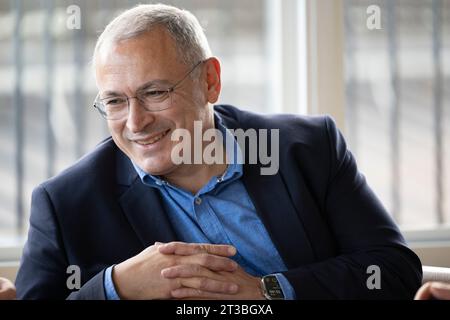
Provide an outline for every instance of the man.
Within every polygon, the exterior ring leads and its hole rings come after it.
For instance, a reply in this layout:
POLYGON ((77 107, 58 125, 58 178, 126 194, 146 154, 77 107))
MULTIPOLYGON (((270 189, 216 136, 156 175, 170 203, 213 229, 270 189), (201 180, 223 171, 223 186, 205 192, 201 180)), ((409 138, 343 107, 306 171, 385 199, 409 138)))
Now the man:
POLYGON ((19 298, 122 299, 330 299, 379 298, 412 299, 421 281, 421 262, 407 247, 399 231, 357 170, 355 162, 335 124, 329 117, 260 116, 229 106, 212 106, 218 99, 221 90, 220 63, 211 53, 205 36, 197 20, 190 13, 166 5, 141 5, 122 14, 110 23, 99 38, 94 53, 95 74, 99 92, 94 105, 106 120, 112 136, 70 168, 36 188, 33 194, 29 233, 16 283, 19 298), (216 129, 214 158, 221 161, 205 161, 209 143, 188 141, 182 151, 176 137, 186 132, 194 138, 199 123, 205 136, 209 129, 216 129), (265 147, 279 158, 279 171, 263 175, 265 161, 252 162, 255 154, 260 155, 265 147), (239 130, 246 132, 259 131, 258 141, 239 143, 233 137, 231 145, 220 140, 219 136, 228 137, 239 130), (79 267, 80 289, 76 291, 75 271, 66 273, 69 266, 79 267), (179 163, 173 160, 178 154, 186 161, 179 163), (269 130, 271 139, 260 137, 269 130))

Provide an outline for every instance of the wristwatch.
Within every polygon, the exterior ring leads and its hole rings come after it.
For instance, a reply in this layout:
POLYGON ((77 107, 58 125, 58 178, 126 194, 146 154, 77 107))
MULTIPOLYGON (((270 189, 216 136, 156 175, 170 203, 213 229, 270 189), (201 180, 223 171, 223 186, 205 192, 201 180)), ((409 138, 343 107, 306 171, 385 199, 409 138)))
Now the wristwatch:
POLYGON ((274 275, 267 275, 262 277, 261 281, 261 285, 263 293, 266 299, 271 300, 284 300, 285 298, 281 287, 276 276, 274 275))

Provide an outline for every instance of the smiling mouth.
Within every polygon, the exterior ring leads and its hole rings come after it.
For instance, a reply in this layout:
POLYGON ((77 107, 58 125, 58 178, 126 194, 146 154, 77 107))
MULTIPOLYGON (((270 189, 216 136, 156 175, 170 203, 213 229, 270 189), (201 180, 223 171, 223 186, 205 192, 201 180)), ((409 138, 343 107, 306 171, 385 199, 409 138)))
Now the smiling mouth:
POLYGON ((145 139, 139 140, 135 140, 134 142, 140 145, 144 145, 145 146, 149 145, 154 144, 163 138, 169 133, 170 129, 167 130, 157 135, 144 140, 145 139))

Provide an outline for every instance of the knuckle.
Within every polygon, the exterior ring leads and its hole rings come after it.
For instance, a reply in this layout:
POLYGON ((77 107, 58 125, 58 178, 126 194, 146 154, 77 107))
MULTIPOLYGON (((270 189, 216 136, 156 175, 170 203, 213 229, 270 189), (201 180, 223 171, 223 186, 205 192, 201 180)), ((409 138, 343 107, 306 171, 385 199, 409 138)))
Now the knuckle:
POLYGON ((173 287, 174 285, 173 289, 178 289, 183 287, 183 282, 181 278, 177 278, 173 280, 173 287))
POLYGON ((228 262, 228 265, 230 269, 234 269, 238 267, 236 266, 238 266, 236 262, 230 259, 226 262, 228 262))
POLYGON ((229 287, 228 285, 224 283, 220 283, 218 287, 219 287, 220 292, 225 293, 227 293, 229 291, 229 287))
POLYGON ((200 247, 196 245, 191 245, 187 247, 188 249, 189 254, 197 254, 202 252, 200 247))
POLYGON ((179 242, 175 241, 177 242, 172 242, 171 241, 170 246, 175 249, 179 249, 179 248, 183 247, 183 243, 181 242, 179 242))
POLYGON ((203 295, 203 291, 199 289, 195 289, 197 290, 194 290, 194 294, 192 295, 197 296, 199 297, 203 295))
POLYGON ((202 257, 202 261, 204 265, 208 266, 212 265, 214 261, 213 257, 207 254, 203 254, 202 257))
POLYGON ((174 267, 178 265, 179 265, 179 258, 176 256, 169 256, 167 260, 167 265, 170 267, 174 267))
POLYGON ((195 264, 191 266, 191 270, 192 274, 200 274, 201 270, 200 266, 196 264, 195 264))
POLYGON ((208 279, 204 278, 200 278, 199 281, 198 289, 205 290, 207 290, 209 285, 209 283, 208 279))
POLYGON ((174 241, 170 242, 166 245, 172 248, 176 248, 175 249, 179 247, 179 245, 180 247, 182 243, 177 241, 174 241))

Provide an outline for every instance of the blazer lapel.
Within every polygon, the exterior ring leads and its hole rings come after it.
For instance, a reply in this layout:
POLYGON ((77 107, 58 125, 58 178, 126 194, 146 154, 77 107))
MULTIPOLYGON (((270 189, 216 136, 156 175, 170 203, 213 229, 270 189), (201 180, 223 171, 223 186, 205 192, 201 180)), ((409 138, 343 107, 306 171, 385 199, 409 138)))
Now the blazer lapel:
POLYGON ((176 236, 162 205, 161 199, 157 191, 150 187, 144 185, 138 176, 129 158, 119 150, 116 164, 117 172, 118 182, 125 190, 119 198, 120 205, 130 224, 145 248, 152 245, 157 241, 162 242, 170 242, 176 240, 176 236))
POLYGON ((315 261, 314 254, 302 222, 298 214, 293 205, 288 192, 280 174, 270 175, 260 175, 260 165, 245 165, 244 170, 243 181, 249 195, 274 244, 277 248, 288 268, 292 268, 311 263, 315 261))

